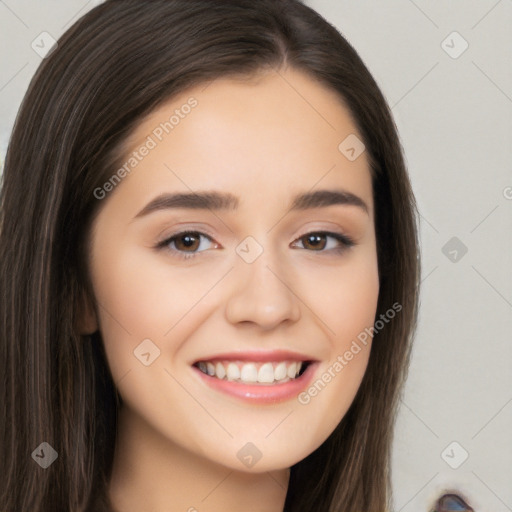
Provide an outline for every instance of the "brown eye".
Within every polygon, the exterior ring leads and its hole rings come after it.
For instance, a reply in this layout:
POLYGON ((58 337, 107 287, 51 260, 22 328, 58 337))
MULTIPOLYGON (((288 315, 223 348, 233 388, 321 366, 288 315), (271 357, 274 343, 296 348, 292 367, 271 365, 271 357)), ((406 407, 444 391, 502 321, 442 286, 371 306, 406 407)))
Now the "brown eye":
POLYGON ((177 233, 157 244, 157 249, 166 249, 174 255, 186 259, 195 257, 199 252, 204 252, 208 247, 204 248, 204 242, 201 240, 204 239, 208 242, 213 243, 212 238, 204 233, 192 231, 186 231, 177 233), (203 249, 199 250, 200 246, 203 249))
POLYGON ((198 248, 200 240, 200 234, 198 237, 196 233, 185 233, 173 237, 174 243, 177 250, 182 250, 186 251, 189 250, 194 253, 198 248))
POLYGON ((311 248, 315 250, 321 250, 325 248, 326 242, 321 239, 325 239, 325 234, 309 234, 303 237, 305 241, 304 245, 306 248, 311 248))
POLYGON ((354 241, 350 238, 342 234, 329 232, 310 232, 297 239, 301 241, 305 249, 317 252, 329 252, 327 251, 341 252, 355 245, 354 241), (332 239, 335 241, 330 243, 328 239, 332 239))

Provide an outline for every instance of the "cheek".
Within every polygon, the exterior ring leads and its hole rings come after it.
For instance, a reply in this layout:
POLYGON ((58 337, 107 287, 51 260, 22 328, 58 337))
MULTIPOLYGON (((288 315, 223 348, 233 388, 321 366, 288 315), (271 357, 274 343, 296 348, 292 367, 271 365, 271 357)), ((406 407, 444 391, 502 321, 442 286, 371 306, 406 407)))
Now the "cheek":
POLYGON ((346 350, 348 340, 354 339, 367 328, 373 325, 376 312, 379 289, 378 275, 376 269, 369 267, 358 269, 352 269, 343 279, 338 286, 337 290, 333 290, 327 303, 327 315, 332 319, 333 343, 338 350, 346 350))
MULTIPOLYGON (((162 296, 162 291, 166 285, 165 281, 155 279, 153 270, 141 257, 141 253, 133 249, 123 248, 122 242, 110 245, 104 244, 98 239, 95 246, 95 256, 91 272, 96 299, 98 303, 99 324, 108 360, 114 379, 118 379, 135 364, 134 351, 145 339, 155 340, 159 346, 164 327, 156 319, 163 317, 167 301, 162 296)), ((173 320, 169 313, 169 323, 173 320)))
POLYGON ((372 338, 370 329, 374 324, 379 292, 379 282, 377 258, 375 252, 369 251, 365 256, 339 267, 328 276, 317 274, 309 275, 319 283, 325 283, 310 298, 312 307, 317 315, 330 342, 329 356, 321 364, 314 381, 297 399, 305 410, 305 417, 316 417, 323 418, 322 422, 317 424, 317 439, 324 439, 331 433, 346 413, 356 395, 366 370, 371 348, 372 338))
POLYGON ((308 305, 313 309, 322 325, 327 337, 331 340, 331 346, 337 352, 348 349, 351 340, 356 338, 366 328, 373 326, 376 312, 379 292, 378 264, 376 254, 370 246, 367 250, 351 255, 339 264, 327 270, 323 268, 312 268, 308 273, 308 279, 303 281, 304 289, 304 294, 308 299, 308 305))
POLYGON ((100 313, 103 329, 109 329, 113 322, 136 337, 161 337, 173 324, 186 304, 190 303, 199 292, 190 280, 190 275, 182 272, 170 272, 171 267, 147 256, 148 248, 140 248, 130 247, 105 256, 99 259, 94 273, 95 291, 98 300, 104 307, 100 313))
MULTIPOLYGON (((133 245, 124 247, 122 241, 109 246, 107 250, 101 252, 102 244, 97 240, 95 263, 92 268, 92 279, 98 306, 100 328, 108 360, 114 379, 119 379, 132 367, 139 369, 139 364, 134 357, 134 352, 144 340, 150 339, 162 354, 167 357, 178 349, 183 338, 181 330, 185 329, 190 335, 190 322, 202 308, 206 292, 218 278, 212 275, 211 270, 199 265, 177 270, 176 264, 171 264, 164 254, 152 255, 148 257, 150 249, 133 245)), ((161 364, 163 359, 155 361, 157 366, 161 364)))

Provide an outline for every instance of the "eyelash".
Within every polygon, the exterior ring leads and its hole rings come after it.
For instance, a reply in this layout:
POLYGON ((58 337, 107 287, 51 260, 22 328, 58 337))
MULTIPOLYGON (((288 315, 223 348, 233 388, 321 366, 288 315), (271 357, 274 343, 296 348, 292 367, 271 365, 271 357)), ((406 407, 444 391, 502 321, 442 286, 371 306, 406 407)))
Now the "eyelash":
MULTIPOLYGON (((203 236, 212 241, 212 237, 199 231, 187 230, 174 234, 170 237, 160 242, 156 245, 156 249, 161 250, 165 249, 171 252, 176 252, 175 256, 181 259, 186 260, 196 257, 198 253, 203 252, 204 251, 197 251, 193 253, 188 253, 175 249, 171 249, 168 247, 170 243, 182 236, 187 235, 198 235, 203 236)), ((325 250, 324 249, 316 251, 312 249, 312 252, 318 252, 322 253, 332 251, 337 254, 340 254, 344 252, 355 245, 354 240, 349 236, 337 233, 326 231, 313 231, 306 233, 296 240, 300 240, 312 235, 323 235, 334 238, 336 240, 341 243, 341 246, 333 249, 325 250)))

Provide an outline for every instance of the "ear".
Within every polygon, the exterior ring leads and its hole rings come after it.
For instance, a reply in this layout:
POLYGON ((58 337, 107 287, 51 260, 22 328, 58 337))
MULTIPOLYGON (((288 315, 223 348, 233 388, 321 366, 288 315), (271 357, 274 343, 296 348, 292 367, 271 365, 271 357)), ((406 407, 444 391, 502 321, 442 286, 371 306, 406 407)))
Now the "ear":
POLYGON ((79 302, 77 306, 76 325, 77 332, 81 335, 90 335, 97 331, 99 327, 96 310, 93 306, 93 301, 84 291, 79 298, 79 302))

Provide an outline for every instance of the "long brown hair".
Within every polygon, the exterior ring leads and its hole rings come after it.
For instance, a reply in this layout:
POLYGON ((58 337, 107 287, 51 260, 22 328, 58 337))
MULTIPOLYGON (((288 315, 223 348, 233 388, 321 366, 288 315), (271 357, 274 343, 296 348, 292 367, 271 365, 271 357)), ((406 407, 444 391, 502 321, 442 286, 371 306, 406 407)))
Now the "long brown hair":
POLYGON ((0 355, 1 395, 4 411, 0 426, 0 511, 62 512, 113 511, 106 492, 114 453, 118 399, 98 331, 88 339, 80 335, 75 325, 85 297, 94 301, 85 258, 90 222, 102 203, 93 194, 116 170, 122 144, 144 116, 175 94, 226 75, 249 75, 261 69, 289 66, 307 73, 338 93, 350 110, 371 159, 380 286, 376 320, 396 302, 402 307, 400 314, 375 334, 367 370, 352 405, 331 436, 313 453, 292 467, 284 512, 383 512, 390 509, 390 452, 395 414, 407 371, 411 343, 416 326, 419 266, 415 204, 393 120, 382 93, 356 52, 337 30, 313 10, 296 0, 109 0, 81 17, 58 41, 58 47, 41 64, 22 103, 9 144, 2 183, 0 213, 0 355), (45 470, 35 464, 30 455, 44 441, 58 452, 58 460, 45 470))

